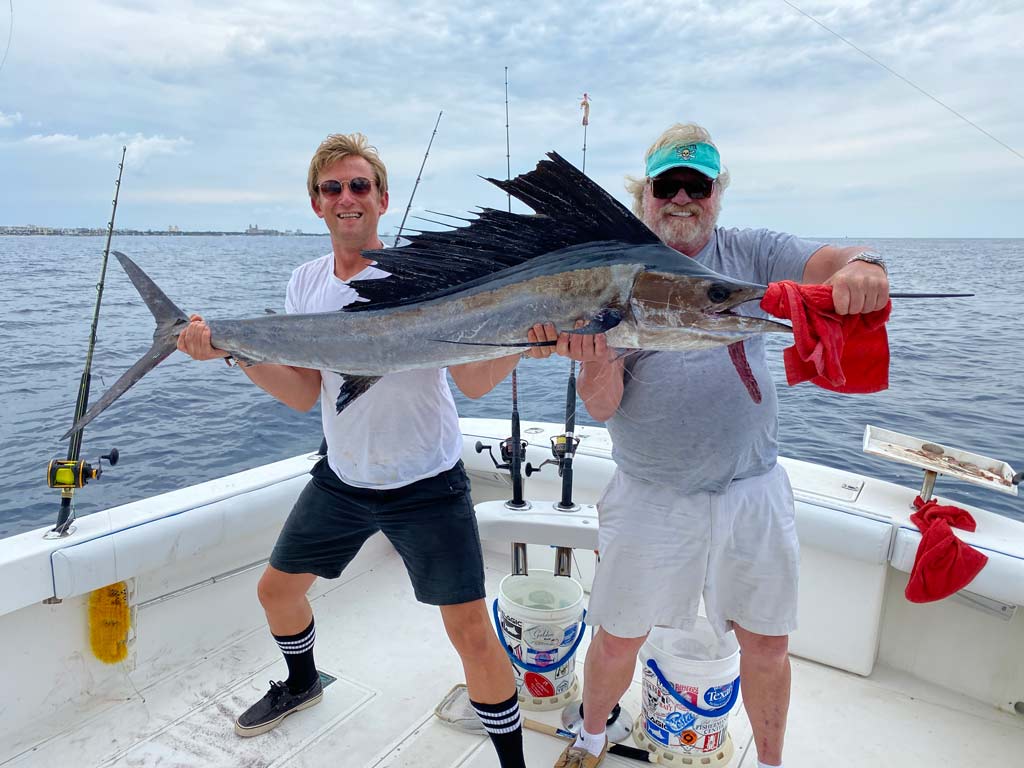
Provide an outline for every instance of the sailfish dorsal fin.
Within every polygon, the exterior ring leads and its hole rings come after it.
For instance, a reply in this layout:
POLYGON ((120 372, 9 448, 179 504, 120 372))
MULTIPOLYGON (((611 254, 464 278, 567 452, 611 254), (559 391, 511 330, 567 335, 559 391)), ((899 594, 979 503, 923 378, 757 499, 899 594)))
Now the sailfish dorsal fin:
POLYGON ((380 268, 392 273, 388 279, 353 281, 352 286, 365 301, 349 305, 342 311, 365 311, 410 304, 450 292, 456 287, 560 249, 595 241, 614 241, 639 244, 659 242, 655 234, 606 191, 557 153, 551 151, 534 169, 511 180, 486 179, 532 208, 537 213, 530 215, 485 208, 466 227, 411 235, 408 244, 399 248, 363 252, 364 257, 374 260, 380 268))

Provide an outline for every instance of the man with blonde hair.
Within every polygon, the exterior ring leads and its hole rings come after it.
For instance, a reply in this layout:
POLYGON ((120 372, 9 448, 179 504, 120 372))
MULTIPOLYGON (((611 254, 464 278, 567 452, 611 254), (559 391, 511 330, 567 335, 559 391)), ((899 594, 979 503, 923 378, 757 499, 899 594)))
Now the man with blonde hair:
MULTIPOLYGON (((439 606, 444 627, 463 664, 471 701, 492 739, 502 768, 523 768, 521 719, 512 667, 495 634, 486 609, 482 552, 466 474, 460 459, 462 440, 457 413, 444 369, 413 370, 385 376, 340 415, 332 406, 344 380, 337 372, 271 364, 238 366, 260 387, 292 408, 308 411, 322 398, 322 423, 328 451, 311 471, 312 479, 299 496, 281 532, 258 586, 258 596, 289 671, 286 681, 272 683, 267 694, 237 718, 235 728, 240 736, 255 736, 276 727, 287 715, 320 702, 323 691, 313 656, 315 633, 312 609, 305 595, 317 577, 337 578, 370 535, 382 530, 402 555, 418 601, 439 606)), ((307 182, 311 206, 330 231, 332 251, 295 269, 287 287, 286 312, 311 313, 337 311, 358 298, 353 281, 388 278, 361 251, 383 248, 376 229, 388 206, 387 171, 378 154, 362 134, 328 136, 311 159, 307 182)), ((518 354, 496 360, 453 366, 448 369, 461 392, 479 398, 504 378, 518 362, 518 354)), ((198 360, 227 357, 227 353, 212 346, 209 328, 197 314, 179 337, 178 348, 198 360)), ((542 358, 551 352, 537 349, 530 354, 542 358)))
MULTIPOLYGON (((556 351, 583 363, 577 389, 592 418, 607 422, 617 469, 598 506, 600 560, 589 605, 591 623, 599 626, 585 660, 584 721, 579 738, 559 757, 557 768, 595 768, 606 752, 605 721, 632 679, 638 651, 653 626, 688 628, 695 620, 702 595, 707 618, 720 636, 733 629, 740 646, 743 700, 754 735, 759 767, 780 766, 790 693, 788 636, 796 627, 798 552, 792 491, 786 473, 777 462, 777 396, 768 372, 763 336, 744 341, 750 369, 764 397, 756 404, 737 375, 726 347, 679 353, 642 351, 622 357, 608 347, 604 336, 560 335, 556 351)), ((644 178, 627 181, 636 213, 667 245, 722 274, 762 284, 782 280, 831 285, 839 314, 865 313, 883 308, 888 300, 887 270, 879 257, 863 247, 835 247, 768 230, 727 229, 716 226, 722 197, 729 179, 708 131, 696 124, 677 124, 666 130, 646 153, 644 178)), ((743 305, 738 312, 765 316, 760 308, 743 305)))

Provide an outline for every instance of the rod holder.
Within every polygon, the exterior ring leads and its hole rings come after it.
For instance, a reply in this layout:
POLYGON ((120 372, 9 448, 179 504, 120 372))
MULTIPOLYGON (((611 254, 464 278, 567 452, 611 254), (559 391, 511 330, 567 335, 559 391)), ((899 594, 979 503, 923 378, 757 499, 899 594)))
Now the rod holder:
POLYGON ((512 574, 525 576, 528 575, 528 567, 527 544, 520 542, 513 542, 511 546, 512 574))
POLYGON ((924 470, 924 478, 919 495, 923 502, 928 502, 932 497, 936 480, 938 476, 937 472, 933 470, 924 470))
POLYGON ((568 547, 556 547, 554 575, 559 576, 571 577, 572 573, 572 549, 568 547))

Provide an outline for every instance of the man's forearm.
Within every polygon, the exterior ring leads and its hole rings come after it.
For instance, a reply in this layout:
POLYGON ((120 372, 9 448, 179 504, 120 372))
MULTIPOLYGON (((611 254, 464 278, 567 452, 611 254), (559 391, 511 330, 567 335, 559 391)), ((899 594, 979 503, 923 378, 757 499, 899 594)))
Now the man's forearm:
POLYGON ((624 367, 622 359, 609 362, 586 362, 581 365, 580 374, 577 384, 577 390, 589 414, 597 421, 607 421, 616 411, 621 401, 624 385, 623 375, 624 367))
POLYGON ((448 370, 461 393, 472 399, 481 397, 489 392, 509 374, 516 366, 521 358, 519 354, 515 354, 495 359, 449 366, 448 370))
POLYGON ((307 412, 313 408, 319 398, 321 381, 321 377, 318 370, 273 364, 258 364, 256 365, 240 365, 245 374, 259 387, 283 403, 297 410, 307 412))
POLYGON ((866 246, 843 246, 825 245, 812 255, 805 266, 801 282, 805 284, 823 284, 835 273, 847 265, 850 258, 860 253, 872 250, 866 246))

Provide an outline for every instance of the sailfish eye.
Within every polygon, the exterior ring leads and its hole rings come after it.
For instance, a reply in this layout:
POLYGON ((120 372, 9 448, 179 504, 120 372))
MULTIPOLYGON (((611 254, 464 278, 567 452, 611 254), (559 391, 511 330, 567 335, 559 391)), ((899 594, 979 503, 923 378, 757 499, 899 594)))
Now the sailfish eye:
POLYGON ((721 303, 727 300, 731 296, 731 291, 726 286, 716 283, 710 286, 707 293, 708 299, 714 303, 721 303))

